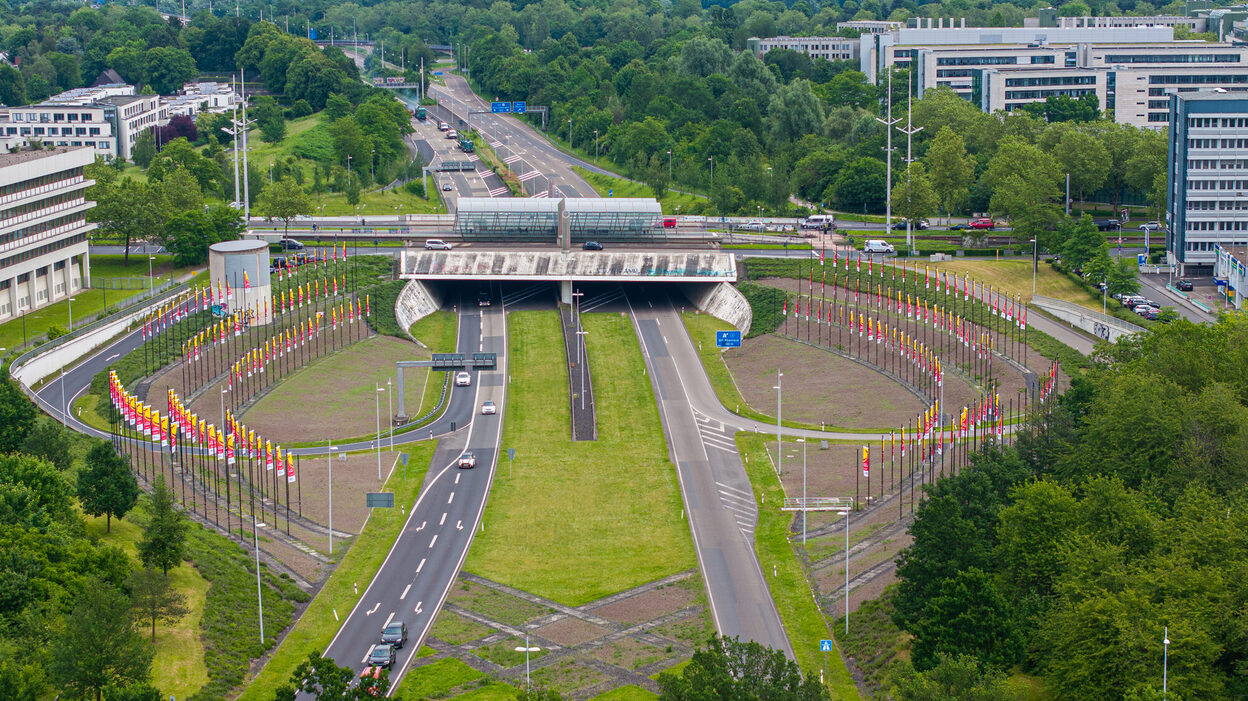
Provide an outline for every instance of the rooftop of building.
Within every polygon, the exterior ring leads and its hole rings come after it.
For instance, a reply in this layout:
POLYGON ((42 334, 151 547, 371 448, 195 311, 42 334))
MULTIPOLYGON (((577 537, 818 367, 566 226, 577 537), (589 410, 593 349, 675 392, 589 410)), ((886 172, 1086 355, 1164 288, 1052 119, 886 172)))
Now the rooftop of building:
POLYGON ((101 103, 119 106, 125 105, 140 101, 146 98, 155 97, 150 95, 112 95, 100 98, 96 101, 101 103))
POLYGON ((1237 101, 1242 102, 1248 100, 1248 93, 1240 91, 1229 91, 1222 89, 1177 93, 1173 95, 1181 101, 1237 101))
POLYGON ((1227 255, 1233 258, 1243 266, 1248 267, 1248 247, 1242 246, 1229 246, 1219 245, 1220 249, 1226 252, 1227 255))
POLYGON ((91 147, 79 146, 71 146, 67 147, 44 148, 34 147, 27 147, 19 150, 6 153, 0 153, 0 168, 31 162, 48 157, 82 149, 87 149, 91 147))

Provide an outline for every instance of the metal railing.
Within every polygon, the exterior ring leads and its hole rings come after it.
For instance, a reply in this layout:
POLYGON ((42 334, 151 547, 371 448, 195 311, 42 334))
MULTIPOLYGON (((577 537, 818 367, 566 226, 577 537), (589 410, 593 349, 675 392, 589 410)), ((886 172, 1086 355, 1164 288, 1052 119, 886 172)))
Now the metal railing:
POLYGON ((1063 300, 1050 298, 1039 295, 1032 295, 1031 304, 1042 307, 1054 307, 1070 313, 1079 315, 1110 327, 1116 327, 1124 333, 1137 333, 1147 330, 1143 327, 1122 319, 1092 310, 1080 305, 1063 300))

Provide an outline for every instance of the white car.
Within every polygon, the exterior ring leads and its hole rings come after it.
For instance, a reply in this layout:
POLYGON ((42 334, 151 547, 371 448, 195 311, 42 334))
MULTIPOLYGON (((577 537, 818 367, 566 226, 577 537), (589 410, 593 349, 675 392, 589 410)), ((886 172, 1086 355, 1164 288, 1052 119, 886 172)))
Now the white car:
POLYGON ((488 400, 482 403, 481 410, 481 415, 494 415, 497 413, 497 409, 495 403, 488 400))
POLYGON ((423 247, 427 250, 451 250, 451 245, 445 241, 438 239, 427 239, 423 247))
POLYGON ((475 467, 476 461, 475 455, 472 451, 467 451, 462 453, 457 462, 458 467, 462 469, 469 469, 475 467))
POLYGON ((459 371, 455 377, 455 385, 461 387, 466 387, 471 385, 471 375, 465 371, 459 371))
POLYGON ((741 230, 745 231, 764 232, 766 227, 762 221, 751 221, 740 225, 741 230))
POLYGON ((1158 231, 1161 227, 1159 221, 1151 221, 1139 225, 1138 230, 1141 231, 1158 231))

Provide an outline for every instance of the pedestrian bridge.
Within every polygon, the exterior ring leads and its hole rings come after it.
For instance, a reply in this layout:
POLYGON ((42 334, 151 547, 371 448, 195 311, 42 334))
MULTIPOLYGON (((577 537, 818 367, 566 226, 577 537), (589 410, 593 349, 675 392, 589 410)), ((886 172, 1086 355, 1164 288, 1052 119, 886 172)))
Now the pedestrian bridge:
POLYGON ((456 250, 445 251, 404 250, 400 257, 400 278, 426 280, 478 280, 576 282, 735 282, 738 278, 732 254, 720 252, 592 251, 516 251, 456 250))

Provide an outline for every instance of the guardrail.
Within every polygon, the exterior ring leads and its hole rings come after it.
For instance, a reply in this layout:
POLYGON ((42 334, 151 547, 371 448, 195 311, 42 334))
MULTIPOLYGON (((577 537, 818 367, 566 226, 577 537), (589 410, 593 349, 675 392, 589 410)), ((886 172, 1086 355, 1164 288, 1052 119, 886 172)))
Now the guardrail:
POLYGON ((1145 328, 1115 317, 1107 315, 1067 301, 1050 298, 1039 295, 1033 295, 1031 304, 1051 313, 1071 325, 1089 332, 1098 337, 1113 342, 1120 336, 1143 332, 1145 328))

